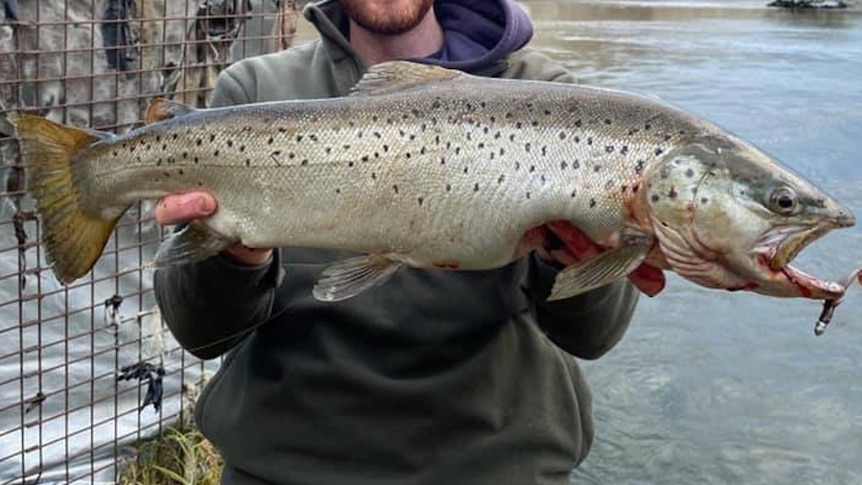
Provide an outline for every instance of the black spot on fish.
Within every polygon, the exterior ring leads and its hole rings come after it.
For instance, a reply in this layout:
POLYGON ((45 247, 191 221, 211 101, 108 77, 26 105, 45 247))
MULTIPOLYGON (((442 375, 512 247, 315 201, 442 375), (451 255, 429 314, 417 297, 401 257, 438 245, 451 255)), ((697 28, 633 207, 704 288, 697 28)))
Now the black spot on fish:
POLYGON ((118 152, 117 151, 113 151, 112 153, 113 157, 117 157, 118 156, 118 152))
POLYGON ((595 164, 594 166, 593 164, 593 170, 596 174, 597 173, 601 170, 601 166, 599 164, 595 164))
POLYGON ((570 196, 571 198, 575 198, 577 194, 577 190, 576 189, 572 189, 570 196))
POLYGON ((348 163, 348 167, 353 167, 355 163, 353 161, 349 161, 348 163))
POLYGON ((228 147, 232 147, 234 143, 233 140, 229 139, 228 139, 226 143, 228 147))
POLYGON ((167 149, 167 144, 162 144, 162 151, 166 151, 167 149))
POLYGON ((241 145, 239 148, 239 152, 242 153, 244 153, 246 149, 246 147, 245 145, 241 145))
POLYGON ((341 193, 341 189, 340 188, 336 188, 335 191, 336 194, 340 194, 341 193))
POLYGON ((656 157, 657 156, 661 155, 663 153, 663 149, 661 148, 656 148, 654 153, 655 153, 656 157))
POLYGON ((661 199, 660 198, 657 194, 653 194, 651 197, 652 202, 657 202, 661 199))
POLYGON ((700 200, 701 203, 703 204, 707 204, 709 200, 707 197, 702 197, 700 200))
POLYGON ((503 174, 501 174, 498 179, 498 184, 499 184, 503 183, 505 179, 505 175, 503 174))
POLYGON ((245 161, 245 166, 247 166, 247 167, 251 165, 251 160, 248 158, 246 158, 245 161))
POLYGON ((543 110, 543 112, 545 115, 551 115, 552 112, 548 109, 543 110))
POLYGON ((531 144, 530 142, 526 142, 524 146, 526 152, 530 152, 531 148, 531 144))
POLYGON ((214 142, 216 138, 216 135, 214 134, 210 134, 209 136, 209 140, 210 142, 214 142))
POLYGON ((517 129, 522 129, 523 123, 519 121, 520 122, 516 122, 515 127, 517 129))
POLYGON ((426 147, 424 146, 423 145, 420 149, 420 154, 423 155, 426 153, 426 147))
POLYGON ((579 160, 575 159, 572 163, 572 168, 575 169, 575 170, 580 168, 580 165, 579 160))
POLYGON ((593 143, 593 139, 592 137, 588 137, 587 140, 587 145, 591 146, 593 143))
POLYGON ((446 164, 446 160, 445 157, 441 156, 440 159, 440 165, 444 165, 446 164))
POLYGON ((419 206, 421 207, 423 205, 424 199, 423 197, 418 197, 417 200, 419 206))
POLYGON ((516 171, 520 169, 520 163, 517 161, 516 160, 514 167, 516 171))
POLYGON ((612 120, 608 118, 607 118, 603 120, 606 125, 610 125, 612 124, 612 120))
POLYGON ((160 166, 162 165, 163 159, 162 158, 158 158, 156 162, 156 166, 160 166))
POLYGON ((461 150, 461 148, 462 147, 459 146, 455 147, 455 153, 456 155, 460 154, 461 150))
MULTIPOLYGON (((293 152, 289 152, 288 154, 288 158, 291 160, 293 160, 296 156, 297 155, 293 152)), ((279 152, 273 152, 276 153, 281 153, 279 152)))
POLYGON ((464 166, 463 171, 464 174, 467 174, 468 172, 468 166, 464 166))
POLYGON ((303 138, 304 138, 303 135, 296 135, 295 139, 297 143, 298 142, 302 142, 303 138))
POLYGON ((605 148, 606 153, 611 153, 613 152, 615 148, 613 146, 609 145, 608 144, 605 148))
POLYGON ((568 163, 566 161, 562 161, 560 165, 560 168, 564 170, 565 169, 568 167, 568 163))
POLYGON ((515 139, 515 134, 513 133, 512 132, 509 136, 509 140, 512 141, 516 140, 515 139))
POLYGON ((372 172, 371 176, 372 180, 376 180, 377 178, 376 172, 372 172))
POLYGON ((542 156, 546 156, 547 154, 547 146, 542 145, 541 152, 542 156))
POLYGON ((218 157, 220 153, 220 150, 216 149, 213 153, 214 157, 218 157))
POLYGON ((505 114, 505 118, 507 119, 511 119, 513 117, 513 113, 512 112, 508 112, 505 114))
POLYGON ((287 131, 287 129, 283 127, 279 127, 278 129, 279 133, 286 133, 287 131))
POLYGON ((485 143, 484 142, 480 142, 479 144, 478 142, 477 148, 480 149, 484 149, 485 145, 485 143))
POLYGON ((183 169, 179 169, 178 172, 179 175, 184 175, 184 171, 183 169))
POLYGON ((386 144, 384 144, 383 147, 382 146, 384 152, 388 152, 389 150, 389 146, 386 144))
POLYGON ((188 152, 187 151, 183 151, 181 155, 183 159, 187 159, 188 155, 188 152))
POLYGON ((445 188, 447 192, 451 191, 451 184, 447 183, 445 188))
POLYGON ((363 162, 367 162, 369 161, 369 157, 367 155, 363 155, 360 160, 363 162))
POLYGON ((591 198, 589 203, 589 207, 592 208, 594 208, 596 205, 596 200, 593 198, 591 198))
POLYGON ((534 166, 536 165, 531 165, 529 171, 531 173, 535 172, 536 167, 534 166))
POLYGON ((199 157, 195 156, 193 159, 193 163, 198 164, 200 160, 199 161, 199 157))
POLYGON ((691 178, 694 176, 694 172, 692 168, 688 168, 685 172, 685 176, 689 178, 691 178))
POLYGON ((350 144, 344 144, 342 147, 345 151, 350 150, 351 146, 350 144))
POLYGON ((270 136, 267 141, 268 144, 270 145, 274 143, 274 137, 270 136))
POLYGON ((505 154, 505 149, 501 147, 499 150, 499 155, 502 156, 505 154))
POLYGON ((612 179, 607 180, 607 181, 605 185, 605 190, 611 190, 616 184, 614 180, 612 179))
POLYGON ((327 155, 330 154, 331 154, 332 148, 328 146, 327 145, 324 150, 327 155))
POLYGON ((538 126, 539 122, 536 120, 532 120, 531 122, 531 126, 536 127, 538 126))
POLYGON ((668 134, 667 134, 663 136, 664 141, 669 141, 672 137, 672 135, 668 134))
POLYGON ((526 199, 530 199, 531 198, 531 194, 528 190, 528 192, 526 192, 525 197, 526 195, 526 199))
POLYGON ((574 126, 580 128, 582 125, 582 120, 579 119, 575 121, 574 126))
POLYGON ((574 142, 577 144, 578 143, 580 143, 580 137, 576 135, 574 138, 574 142))
POLYGON ((672 185, 667 195, 672 199, 675 199, 678 195, 677 191, 675 189, 672 185))
POLYGON ((624 145, 621 149, 620 153, 623 155, 625 155, 628 153, 629 149, 627 145, 624 145))
POLYGON ((645 160, 638 160, 635 167, 635 173, 637 174, 641 174, 643 170, 645 164, 645 160))
POLYGON ((173 133, 171 136, 172 141, 173 140, 177 140, 178 136, 178 134, 177 133, 173 133))
POLYGON ((399 192, 398 185, 393 185, 392 187, 395 194, 398 194, 399 192))
POLYGON ((561 141, 566 139, 567 135, 567 133, 563 131, 561 131, 558 135, 558 137, 561 141))
MULTIPOLYGON (((201 146, 203 142, 203 140, 199 138, 198 137, 195 142, 197 146, 201 146)), ((133 148, 134 150, 134 147, 133 148)))
POLYGON ((478 183, 475 183, 473 190, 474 192, 478 192, 480 188, 478 183))
POLYGON ((650 123, 646 123, 644 126, 645 131, 646 130, 650 130, 651 129, 651 125, 650 123))

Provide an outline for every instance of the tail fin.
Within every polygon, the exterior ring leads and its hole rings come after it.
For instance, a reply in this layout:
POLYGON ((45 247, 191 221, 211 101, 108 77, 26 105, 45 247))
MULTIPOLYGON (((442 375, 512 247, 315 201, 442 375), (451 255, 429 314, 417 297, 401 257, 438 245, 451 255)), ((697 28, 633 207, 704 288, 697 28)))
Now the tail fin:
POLYGON ((25 172, 28 192, 36 201, 37 211, 42 217, 42 240, 46 247, 48 261, 53 267, 54 273, 61 282, 68 284, 86 274, 100 256, 121 214, 112 218, 85 212, 80 205, 83 195, 75 184, 74 170, 75 156, 80 149, 102 139, 98 133, 61 125, 39 116, 23 114, 8 114, 7 117, 15 128, 25 172))

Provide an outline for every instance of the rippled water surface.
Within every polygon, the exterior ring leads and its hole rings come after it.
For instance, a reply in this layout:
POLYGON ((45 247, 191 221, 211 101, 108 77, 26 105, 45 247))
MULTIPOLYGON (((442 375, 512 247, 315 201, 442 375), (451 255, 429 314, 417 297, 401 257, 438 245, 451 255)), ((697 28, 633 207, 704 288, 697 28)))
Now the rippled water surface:
MULTIPOLYGON (((667 290, 657 298, 643 300, 631 329, 619 346, 599 361, 583 363, 594 390, 597 441, 588 459, 573 475, 574 483, 631 483, 862 484, 862 288, 853 288, 826 334, 815 338, 811 327, 821 308, 815 303, 701 289, 676 277, 670 277, 667 290)), ((650 94, 707 118, 757 144, 852 207, 862 217, 862 12, 785 12, 746 2, 581 2, 549 1, 527 3, 537 24, 536 45, 577 72, 582 82, 650 94)), ((831 234, 802 253, 797 265, 826 278, 837 278, 862 263, 862 230, 858 227, 831 234)))

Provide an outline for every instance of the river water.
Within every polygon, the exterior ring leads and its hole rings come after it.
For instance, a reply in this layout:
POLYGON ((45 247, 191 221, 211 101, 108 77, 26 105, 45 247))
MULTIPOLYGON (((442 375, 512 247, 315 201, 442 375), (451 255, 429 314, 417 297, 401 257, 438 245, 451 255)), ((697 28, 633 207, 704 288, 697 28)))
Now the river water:
MULTIPOLYGON (((816 303, 706 290, 671 275, 666 291, 654 299, 643 298, 631 328, 621 343, 601 360, 583 363, 594 392, 597 440, 588 459, 573 475, 573 483, 634 484, 730 483, 741 484, 862 484, 862 288, 853 288, 825 335, 816 338, 811 329, 821 307, 816 303)), ((862 216, 862 12, 778 12, 750 2, 576 2, 555 0, 526 2, 538 29, 533 44, 577 72, 582 82, 650 94, 709 119, 755 143, 849 205, 858 216, 862 216)), ((862 227, 832 233, 800 254, 797 266, 827 278, 837 278, 862 264, 862 227)))

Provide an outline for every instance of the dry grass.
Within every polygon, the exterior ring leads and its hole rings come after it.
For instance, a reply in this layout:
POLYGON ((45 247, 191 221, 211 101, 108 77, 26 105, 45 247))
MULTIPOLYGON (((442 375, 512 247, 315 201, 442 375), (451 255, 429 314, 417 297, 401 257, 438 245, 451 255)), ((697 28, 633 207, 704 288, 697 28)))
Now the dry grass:
POLYGON ((134 457, 124 464, 117 479, 119 485, 219 485, 222 466, 222 461, 215 447, 196 429, 184 430, 170 427, 160 436, 134 445, 134 457))

